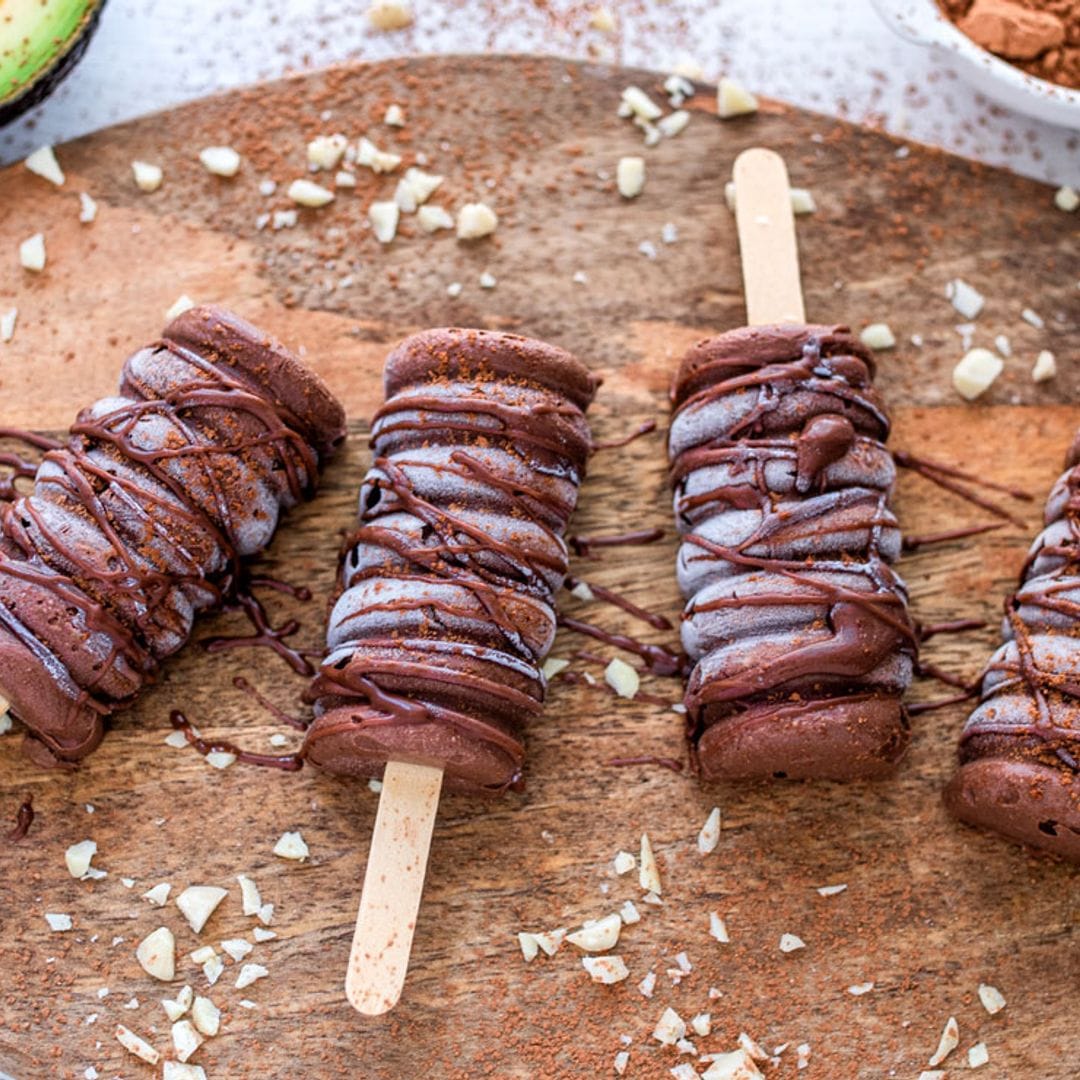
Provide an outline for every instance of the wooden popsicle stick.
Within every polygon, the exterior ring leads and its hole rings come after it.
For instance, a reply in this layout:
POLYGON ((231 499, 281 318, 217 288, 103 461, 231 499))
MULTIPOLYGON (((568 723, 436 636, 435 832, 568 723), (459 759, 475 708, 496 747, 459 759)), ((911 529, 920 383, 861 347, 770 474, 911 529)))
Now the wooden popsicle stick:
POLYGON ((752 148, 741 153, 735 161, 733 173, 736 195, 735 202, 748 325, 763 325, 788 322, 805 323, 805 310, 800 281, 797 246, 788 175, 784 161, 776 152, 762 148, 752 148))
POLYGON ((386 765, 345 982, 348 1002, 361 1013, 374 1016, 388 1012, 398 1001, 406 975, 424 883, 432 833, 442 785, 443 769, 391 761, 386 765))

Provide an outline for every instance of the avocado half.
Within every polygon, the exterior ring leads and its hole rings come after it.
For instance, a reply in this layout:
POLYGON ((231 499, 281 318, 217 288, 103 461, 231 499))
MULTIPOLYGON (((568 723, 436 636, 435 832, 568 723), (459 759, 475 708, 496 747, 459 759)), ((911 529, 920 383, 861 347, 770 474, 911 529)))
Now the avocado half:
POLYGON ((97 25, 105 0, 0 0, 0 126, 7 124, 49 95, 83 55, 97 25))

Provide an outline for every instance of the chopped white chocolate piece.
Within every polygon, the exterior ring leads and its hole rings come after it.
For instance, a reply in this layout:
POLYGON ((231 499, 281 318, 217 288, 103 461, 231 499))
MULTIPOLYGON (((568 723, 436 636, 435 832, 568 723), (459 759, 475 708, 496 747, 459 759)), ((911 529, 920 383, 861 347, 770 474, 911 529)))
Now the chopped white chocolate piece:
POLYGON ((658 868, 650 840, 647 833, 642 833, 639 856, 639 883, 641 888, 659 897, 663 893, 658 868))
POLYGON ((617 943, 622 926, 622 920, 619 914, 614 913, 592 923, 566 936, 568 942, 588 952, 601 952, 611 948, 617 943))
POLYGON ((204 755, 204 759, 209 766, 222 771, 235 763, 237 759, 237 754, 225 751, 210 751, 204 755))
POLYGON ((636 867, 636 860, 632 853, 624 851, 619 851, 613 859, 613 868, 618 875, 622 875, 628 873, 636 867))
POLYGON ((229 146, 210 146, 200 151, 199 160, 207 171, 214 175, 226 178, 234 177, 238 173, 241 163, 241 155, 233 148, 229 146))
POLYGON ((896 339, 889 325, 885 323, 872 323, 860 332, 860 341, 868 347, 875 350, 884 350, 893 348, 896 344, 896 339))
POLYGON ((624 89, 621 98, 623 105, 627 107, 629 113, 645 121, 655 121, 663 115, 663 110, 639 87, 631 85, 624 89))
POLYGON ((944 1028, 936 1051, 927 1063, 932 1067, 941 1064, 957 1046, 959 1042, 959 1033, 957 1020, 953 1017, 949 1017, 944 1028))
POLYGON ((528 963, 532 961, 538 955, 539 947, 534 934, 526 932, 518 932, 517 936, 524 960, 528 963))
POLYGON ((199 1032, 204 1036, 212 1037, 217 1035, 220 1027, 220 1010, 208 997, 196 996, 191 1009, 192 1021, 199 1032))
POLYGON ((252 930, 252 937, 256 943, 262 943, 274 939, 278 936, 276 932, 268 930, 261 926, 255 926, 252 930))
POLYGON ((736 186, 734 181, 726 181, 724 188, 724 195, 725 203, 729 211, 734 213, 736 209, 736 186))
POLYGON ((65 853, 65 861, 68 871, 73 878, 84 879, 88 877, 93 856, 97 853, 97 844, 91 838, 69 846, 65 853))
POLYGON ((652 1033, 652 1037, 664 1045, 673 1045, 686 1035, 686 1024, 672 1008, 668 1007, 663 1013, 657 1023, 652 1033))
POLYGON ((1012 356, 1012 351, 1010 339, 1004 335, 997 335, 994 340, 994 346, 1002 357, 1008 358, 1012 356))
POLYGON ((966 319, 975 319, 983 309, 985 302, 984 296, 975 288, 961 279, 954 279, 946 284, 945 297, 950 300, 954 308, 966 319))
POLYGON ((641 916, 633 902, 630 900, 626 900, 621 907, 619 914, 621 919, 624 924, 629 925, 635 924, 640 921, 641 916))
POLYGON ((401 127, 405 127, 405 115, 401 106, 395 103, 391 103, 387 108, 384 116, 383 123, 388 126, 401 127))
POLYGON ((206 945, 195 950, 188 955, 191 961, 197 964, 203 964, 208 960, 216 956, 216 950, 210 945, 206 945))
POLYGON ((640 687, 640 677, 638 671, 632 666, 620 658, 616 657, 609 662, 604 673, 605 682, 621 697, 631 699, 636 695, 640 687))
POLYGON ((1043 318, 1030 308, 1024 308, 1021 313, 1021 318, 1030 325, 1037 329, 1043 329, 1045 325, 1043 318))
POLYGON ((665 223, 661 229, 661 239, 664 244, 674 244, 678 239, 678 231, 676 226, 672 223, 665 223))
POLYGON ((298 218, 297 210, 274 210, 272 217, 272 229, 276 231, 285 228, 293 228, 297 224, 298 218))
POLYGON ((692 1018, 689 1023, 690 1028, 698 1035, 703 1037, 709 1035, 711 1031, 711 1014, 707 1013, 699 1013, 692 1018))
POLYGON ((190 886, 177 896, 176 905, 187 920, 192 929, 196 934, 200 933, 210 916, 227 894, 227 889, 215 886, 198 886, 190 886))
POLYGON ((265 197, 273 196, 277 189, 277 182, 269 177, 261 180, 258 186, 259 193, 265 197))
POLYGON ((258 914, 258 918, 264 925, 268 925, 272 923, 274 915, 274 904, 270 903, 263 903, 260 908, 258 914))
POLYGON ((444 229, 452 229, 455 223, 453 218, 446 209, 440 206, 424 205, 419 207, 417 214, 417 221, 424 232, 431 233, 444 229))
POLYGON ((355 188, 357 183, 355 174, 345 170, 340 170, 335 173, 334 182, 335 188, 355 188))
POLYGON ((492 289, 496 287, 497 283, 497 279, 489 271, 485 270, 480 276, 478 283, 481 288, 488 289, 492 289))
POLYGON ((163 741, 167 745, 173 748, 180 749, 186 748, 188 744, 187 738, 183 730, 174 730, 169 733, 163 741))
POLYGON ((535 939, 540 949, 544 951, 546 955, 551 956, 555 955, 567 934, 566 928, 559 928, 549 932, 536 933, 532 935, 535 939))
POLYGON ((960 395, 968 400, 974 400, 987 390, 1002 372, 1004 367, 1002 359, 994 353, 984 348, 978 347, 969 350, 954 368, 952 375, 953 386, 960 395))
POLYGON ((790 193, 791 203, 793 212, 797 215, 801 215, 815 213, 817 209, 815 201, 812 194, 808 189, 800 188, 791 188, 790 193))
MULTIPOLYGON (((9 342, 13 339, 18 313, 17 308, 12 308, 6 311, 0 312, 0 342, 9 342)), ((0 729, 0 734, 10 731, 12 726, 9 712, 5 712, 0 721, 3 725, 0 729)))
POLYGON ((166 904, 171 888, 169 883, 163 882, 153 887, 142 895, 142 898, 146 900, 154 906, 161 907, 166 904))
POLYGON ((654 992, 657 977, 655 971, 650 970, 640 983, 638 984, 637 988, 642 995, 647 998, 651 998, 654 992))
POLYGON ((763 1075, 754 1061, 746 1051, 741 1048, 732 1052, 712 1055, 712 1061, 705 1073, 701 1074, 702 1080, 757 1080, 763 1075))
MULTIPOLYGON (((1065 185, 1061 187, 1055 192, 1054 203, 1056 207, 1064 212, 1070 213, 1075 212, 1080 205, 1080 193, 1070 186, 1065 185)), ((63 182, 61 173, 61 178, 60 183, 63 182)), ((27 163, 29 166, 29 158, 27 163)))
POLYGON ((72 918, 69 914, 59 913, 45 913, 44 917, 51 931, 56 932, 63 932, 70 931, 73 926, 72 918))
POLYGON ((373 28, 382 31, 391 31, 403 29, 412 24, 413 20, 412 5, 406 0, 373 0, 367 10, 367 17, 373 28))
POLYGON ((137 160, 132 162, 132 169, 136 186, 145 193, 151 193, 159 189, 163 180, 163 171, 160 166, 137 160))
POLYGON ((136 957, 143 970, 153 977, 161 981, 171 981, 175 976, 175 939, 172 931, 163 925, 145 937, 137 946, 136 957))
POLYGON ((256 883, 248 876, 242 874, 236 876, 239 884, 241 893, 242 911, 245 916, 257 915, 262 905, 262 901, 256 883))
POLYGON ((756 1061, 766 1061, 770 1056, 767 1051, 746 1032, 741 1032, 737 1040, 739 1047, 747 1053, 750 1057, 756 1061))
POLYGON ((253 945, 245 939, 239 938, 225 939, 220 942, 223 951, 232 958, 235 962, 239 962, 247 955, 253 951, 253 945))
POLYGON ((306 153, 308 164, 317 170, 331 171, 336 169, 344 156, 348 145, 348 141, 345 135, 340 133, 329 135, 323 135, 317 136, 307 144, 306 153))
POLYGON ((718 847, 721 831, 721 812, 719 807, 713 807, 699 833, 697 839, 697 846, 699 853, 703 855, 711 853, 718 847))
POLYGON ((1034 381, 1038 383, 1050 380, 1057 374, 1056 356, 1049 350, 1041 350, 1038 355, 1031 374, 1034 381))
POLYGON ((170 1021, 174 1022, 178 1020, 190 1009, 193 999, 193 991, 189 985, 185 985, 177 995, 176 999, 162 999, 161 1003, 170 1021))
POLYGON ((840 894, 847 889, 846 883, 840 883, 819 887, 815 890, 823 897, 829 897, 840 894))
POLYGON ((57 186, 65 184, 65 176, 55 156, 52 146, 43 146, 31 153, 24 161, 26 168, 33 173, 47 180, 57 186))
POLYGON ((193 1065, 167 1060, 163 1064, 163 1073, 162 1080, 207 1080, 204 1068, 200 1065, 193 1065))
POLYGON ((237 989, 243 989, 252 984, 256 981, 269 975, 269 970, 261 964, 244 964, 235 983, 237 989))
POLYGON ((735 80, 725 77, 720 79, 717 91, 717 103, 718 115, 722 120, 757 112, 758 104, 756 97, 735 80))
POLYGON ((224 963, 217 954, 214 954, 202 964, 202 970, 210 986, 212 986, 217 982, 224 970, 224 963))
POLYGON ((43 233, 36 233, 20 243, 19 252, 19 261, 23 268, 33 272, 40 272, 44 270, 46 263, 46 251, 43 233))
POLYGON ((874 989, 874 981, 868 981, 863 983, 851 985, 847 987, 847 992, 853 996, 861 996, 870 992, 874 989))
POLYGON ((393 172, 402 162, 402 156, 378 149, 372 141, 365 137, 361 137, 357 146, 356 163, 361 166, 370 168, 374 172, 378 174, 393 172))
POLYGON ((717 912, 710 912, 710 928, 709 933, 714 939, 721 943, 729 943, 730 939, 724 919, 717 912))
POLYGON ((376 239, 383 244, 388 244, 393 240, 396 234, 400 211, 398 205, 393 201, 375 201, 369 206, 368 215, 376 239))
POLYGON ((673 106, 679 105, 686 99, 694 95, 695 89, 691 81, 676 71, 668 76, 663 85, 664 91, 671 97, 673 106))
POLYGON ((1002 994, 996 987, 986 984, 980 984, 978 988, 978 998, 988 1014, 994 1015, 1006 1007, 1006 1000, 1002 994))
POLYGON ((292 182, 287 190, 287 194, 290 199, 298 204, 306 207, 315 208, 325 206, 335 198, 334 192, 327 189, 307 179, 297 179, 292 182))
POLYGON ((615 955, 610 956, 594 957, 587 956, 582 958, 582 964, 592 981, 605 985, 611 985, 628 979, 629 971, 622 957, 615 955))
POLYGON ((621 196, 628 199, 637 197, 643 190, 646 178, 645 162, 643 157, 635 156, 627 156, 619 159, 617 167, 617 187, 621 196))
POLYGON ((613 1067, 616 1074, 620 1076, 625 1074, 629 1059, 629 1052, 624 1050, 616 1053, 613 1063, 613 1067))
POLYGON ((614 33, 617 29, 617 22, 615 14, 606 6, 598 6, 591 11, 589 23, 592 28, 600 32, 609 34, 614 33))
MULTIPOLYGON (((194 301, 187 294, 182 294, 170 307, 165 314, 165 321, 170 322, 195 306, 194 301)), ((185 746, 187 741, 183 731, 178 731, 172 734, 180 734, 185 746)))
POLYGON ((456 230, 458 239, 476 239, 487 236, 494 232, 498 224, 498 218, 494 211, 484 203, 470 203, 465 205, 458 211, 456 230))
MULTIPOLYGON (((694 1067, 686 1062, 682 1062, 669 1069, 669 1074, 677 1080, 699 1080, 699 1075, 694 1067)), ((681 1052, 687 1052, 691 1053, 695 1052, 693 1045, 684 1040, 677 1044, 681 1052), (690 1048, 684 1050, 684 1046, 690 1048)))
POLYGON ((569 667, 570 662, 566 659, 549 657, 543 662, 542 671, 545 679, 550 680, 569 667))
POLYGON ((974 1069, 982 1066, 988 1063, 989 1059, 988 1048, 984 1042, 978 1042, 969 1048, 968 1053, 968 1064, 970 1068, 974 1069))
POLYGON ((675 137, 683 131, 690 121, 690 113, 685 110, 678 110, 660 118, 655 125, 663 136, 669 138, 675 137))
POLYGON ((806 947, 804 941, 795 934, 786 933, 781 936, 778 947, 782 953, 789 953, 806 947))
POLYGON ((445 179, 443 175, 428 173, 416 167, 409 167, 402 178, 402 183, 406 185, 411 192, 416 206, 422 206, 443 183, 445 179))
POLYGON ((123 1025, 117 1024, 115 1031, 116 1040, 130 1053, 151 1065, 156 1065, 160 1059, 160 1054, 150 1044, 123 1025))
POLYGON ((273 849, 273 854, 288 860, 303 861, 309 857, 310 852, 307 844, 299 831, 286 831, 279 839, 273 849))
POLYGON ((204 1040, 203 1036, 199 1033, 191 1022, 187 1019, 178 1021, 172 1025, 171 1032, 172 1039, 177 1059, 182 1063, 187 1061, 195 1052, 204 1040))

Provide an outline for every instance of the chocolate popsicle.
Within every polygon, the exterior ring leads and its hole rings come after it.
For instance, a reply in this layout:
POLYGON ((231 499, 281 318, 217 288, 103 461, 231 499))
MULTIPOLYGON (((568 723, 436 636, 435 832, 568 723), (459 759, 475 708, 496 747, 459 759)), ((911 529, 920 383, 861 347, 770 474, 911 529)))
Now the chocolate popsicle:
POLYGON ((33 492, 4 505, 0 527, 0 690, 28 729, 24 750, 40 765, 71 763, 99 745, 108 715, 130 703, 154 678, 161 662, 187 642, 196 613, 220 606, 238 587, 242 560, 267 546, 283 511, 315 492, 321 466, 345 437, 344 412, 322 382, 285 348, 239 317, 217 307, 196 307, 167 325, 160 341, 137 351, 123 364, 118 394, 98 401, 80 413, 61 447, 47 452, 35 476, 33 492))
POLYGON ((524 753, 520 735, 522 721, 541 713, 545 689, 541 665, 555 635, 554 597, 567 574, 567 549, 563 539, 592 446, 584 414, 596 387, 587 369, 569 353, 538 341, 484 330, 438 329, 414 335, 395 348, 385 363, 385 403, 374 418, 371 441, 375 460, 361 487, 359 526, 350 539, 340 572, 340 593, 329 617, 326 657, 311 689, 317 716, 303 747, 307 759, 335 773, 378 778, 388 760, 441 767, 447 790, 493 793, 520 786, 524 753))
POLYGON ((1080 862, 1080 555, 1080 435, 1066 459, 1067 470, 1052 487, 1044 512, 1045 528, 1034 541, 1022 571, 1020 587, 1006 600, 1002 643, 983 673, 980 701, 965 723, 959 746, 960 767, 945 790, 945 804, 957 818, 1080 862))
POLYGON ((901 551, 901 535, 889 504, 895 477, 895 464, 883 444, 889 432, 889 417, 873 385, 875 366, 870 351, 844 327, 786 324, 745 327, 699 343, 686 354, 675 378, 669 446, 676 520, 682 537, 676 572, 687 602, 682 625, 683 646, 693 664, 685 694, 689 731, 702 777, 707 780, 768 777, 850 779, 886 776, 904 753, 910 734, 902 699, 912 676, 918 646, 903 582, 892 568, 901 551))

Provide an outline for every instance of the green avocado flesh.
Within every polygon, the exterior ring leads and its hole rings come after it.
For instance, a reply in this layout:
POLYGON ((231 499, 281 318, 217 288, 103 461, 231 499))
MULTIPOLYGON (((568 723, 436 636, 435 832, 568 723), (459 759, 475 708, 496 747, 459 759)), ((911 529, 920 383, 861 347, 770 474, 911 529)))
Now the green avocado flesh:
MULTIPOLYGON (((67 61, 74 48, 92 31, 102 0, 0 0, 0 108, 10 105, 43 82, 57 81, 70 65, 67 61)), ((44 95, 38 92, 32 96, 37 100, 44 95)))

